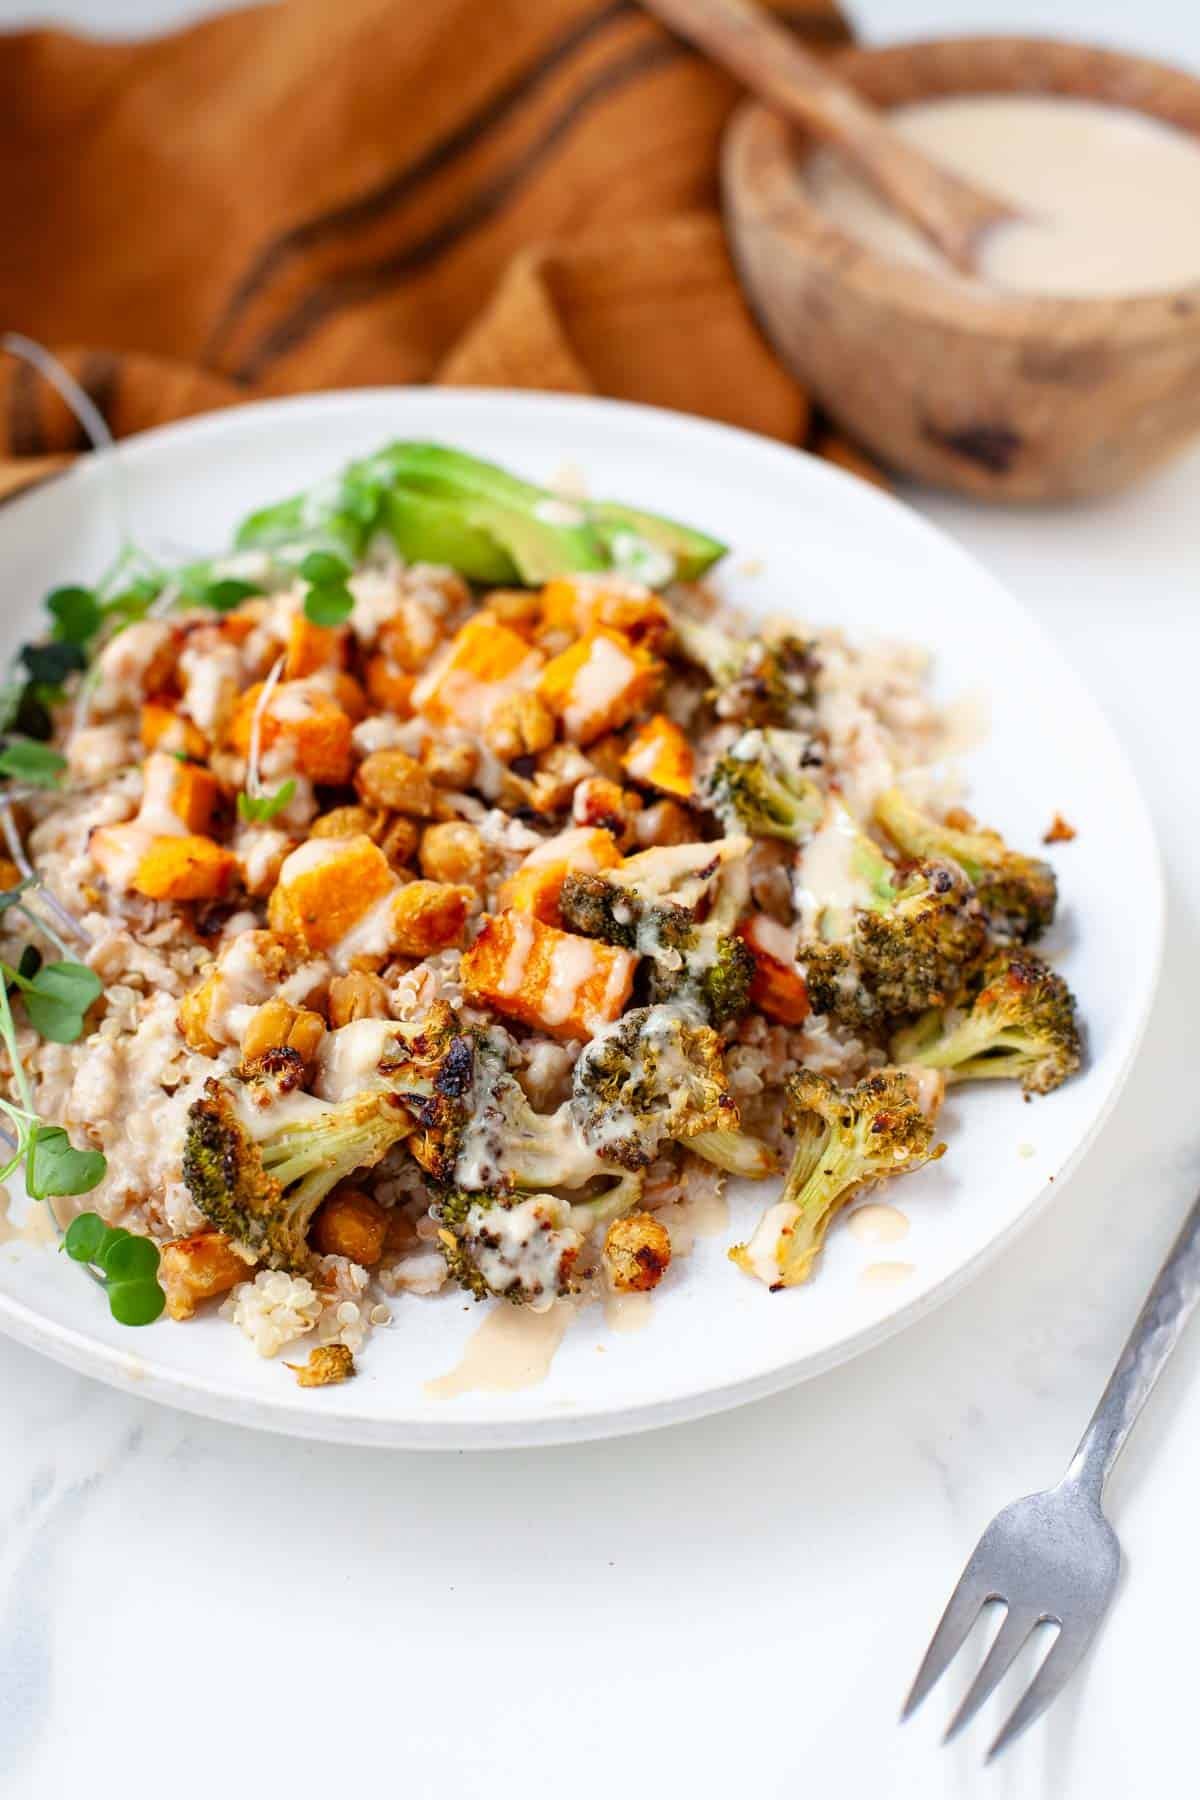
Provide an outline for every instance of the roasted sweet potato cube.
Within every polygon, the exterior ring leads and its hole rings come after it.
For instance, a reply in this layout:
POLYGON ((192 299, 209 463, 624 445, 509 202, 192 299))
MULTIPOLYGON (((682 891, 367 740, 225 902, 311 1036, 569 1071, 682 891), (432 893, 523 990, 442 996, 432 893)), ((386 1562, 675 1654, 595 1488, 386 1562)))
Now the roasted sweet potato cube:
POLYGON ((197 760, 203 760, 208 754, 207 740, 191 720, 179 713, 167 701, 151 700, 143 704, 140 715, 140 735, 143 746, 149 751, 178 752, 197 760))
POLYGON ((811 1009, 806 985, 790 954, 786 931, 763 915, 754 915, 739 926, 737 934, 747 943, 755 959, 755 972, 749 991, 751 1004, 784 1024, 795 1025, 803 1023, 811 1009))
POLYGON ((545 703, 560 717, 565 737, 583 745, 624 724, 647 704, 659 685, 664 668, 652 655, 617 632, 602 627, 591 631, 546 665, 541 675, 538 690, 545 703))
POLYGON ((412 697, 416 682, 416 677, 401 670, 383 655, 374 655, 365 664, 366 690, 371 704, 378 710, 392 713, 401 718, 409 718, 413 711, 412 697))
POLYGON ((471 731, 482 731, 500 703, 517 690, 532 687, 545 660, 543 653, 504 625, 478 615, 461 626, 445 653, 416 684, 412 696, 414 708, 435 723, 449 724, 471 731))
POLYGON ((661 600, 649 589, 638 583, 586 576, 582 578, 559 577, 549 582, 541 593, 542 630, 580 634, 599 627, 608 627, 621 633, 633 642, 654 645, 664 637, 669 627, 669 616, 661 600))
POLYGON ((239 869, 237 859, 231 852, 204 835, 154 837, 138 861, 130 886, 147 897, 156 900, 189 901, 224 897, 238 880, 239 869))
POLYGON ((185 1320, 193 1317, 197 1304, 226 1293, 240 1282, 252 1279, 253 1270, 223 1233, 206 1231, 168 1243, 162 1250, 159 1268, 159 1279, 166 1298, 166 1310, 172 1319, 185 1320))
POLYGON ((636 731, 622 758, 622 767, 633 780, 680 799, 690 800, 695 790, 695 759, 693 750, 682 728, 664 714, 655 714, 636 731))
POLYGON ((301 610, 293 618, 290 625, 285 655, 284 680, 299 679, 327 669, 341 669, 345 664, 347 642, 345 630, 337 627, 325 627, 313 624, 301 610))
MULTIPOLYGON (((290 745, 297 770, 320 784, 343 785, 349 778, 352 765, 352 719, 330 692, 311 679, 280 682, 266 704, 259 730, 259 751, 267 751, 282 739, 290 745)), ((256 711, 264 684, 255 684, 240 697, 231 723, 230 742, 241 755, 249 755, 256 711)))
POLYGON ((600 828, 581 828, 561 833, 530 852, 518 870, 502 884, 497 897, 498 908, 529 912, 547 924, 562 926, 559 904, 563 884, 568 873, 592 873, 615 866, 621 861, 621 854, 611 833, 600 828))
POLYGON ((335 945, 396 887, 396 879, 382 850, 363 834, 345 839, 315 837, 299 847, 284 862, 269 904, 269 921, 274 931, 314 952, 327 951, 335 945))
POLYGON ((529 913, 510 911, 484 918, 481 934, 462 958, 460 969, 465 992, 505 1014, 564 1039, 588 1039, 620 1013, 629 997, 637 958, 633 953, 548 926, 529 913))
POLYGON ((179 819, 190 833, 208 834, 219 795, 219 785, 210 771, 195 764, 183 762, 171 753, 159 751, 151 754, 143 764, 143 800, 137 824, 154 835, 162 835, 164 826, 170 831, 170 814, 179 819))

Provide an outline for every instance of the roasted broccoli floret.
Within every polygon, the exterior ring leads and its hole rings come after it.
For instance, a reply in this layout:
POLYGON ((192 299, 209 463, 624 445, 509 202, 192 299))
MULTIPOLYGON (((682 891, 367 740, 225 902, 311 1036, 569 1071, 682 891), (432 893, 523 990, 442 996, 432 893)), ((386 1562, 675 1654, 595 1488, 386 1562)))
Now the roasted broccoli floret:
POLYGON ((192 1199, 211 1224, 273 1267, 301 1269, 308 1259, 307 1230, 317 1206, 339 1181, 378 1162, 411 1128, 407 1114, 395 1097, 383 1092, 364 1093, 339 1103, 328 1103, 298 1091, 298 1081, 284 1087, 280 1059, 294 1057, 302 1075, 298 1057, 287 1051, 273 1054, 271 1068, 251 1067, 241 1075, 208 1079, 202 1096, 189 1109, 182 1171, 192 1199), (287 1108, 276 1114, 274 1102, 290 1092, 287 1108))
POLYGON ((815 665, 810 644, 786 635, 767 641, 761 638, 739 639, 716 627, 678 614, 672 614, 672 631, 675 649, 685 659, 701 668, 712 682, 717 710, 724 717, 743 719, 754 723, 788 726, 806 723, 811 705, 815 665))
POLYGON ((938 821, 921 812, 900 788, 891 788, 876 803, 876 819, 891 838, 909 857, 953 862, 959 866, 975 888, 979 902, 995 933, 1024 942, 1035 940, 1053 921, 1057 899, 1056 877, 1046 862, 1012 852, 998 833, 984 828, 962 829, 938 821))
POLYGON ((598 874, 571 874, 565 881, 559 903, 564 920, 576 931, 639 951, 648 964, 648 998, 653 1002, 672 1000, 699 1006, 713 1025, 723 1023, 745 1009, 755 970, 753 954, 733 932, 746 902, 745 858, 751 840, 740 836, 711 843, 666 847, 628 858, 619 868, 598 874))
POLYGON ((891 1051, 896 1060, 943 1071, 948 1081, 1000 1078, 1018 1079, 1026 1093, 1044 1094, 1052 1091, 1080 1067, 1081 1051, 1074 999, 1065 981, 1041 959, 1026 951, 1006 950, 995 954, 984 966, 977 989, 954 1008, 934 1008, 894 1038, 891 1051))
POLYGON ((576 1288, 581 1255, 592 1232, 629 1212, 641 1201, 641 1174, 623 1174, 613 1187, 591 1200, 571 1202, 546 1193, 520 1195, 452 1189, 441 1192, 432 1210, 450 1276, 478 1298, 498 1297, 543 1310, 576 1288))
POLYGON ((412 1117, 415 1128, 409 1146, 416 1160, 437 1180, 450 1181, 472 1107, 472 1096, 477 1074, 477 1036, 465 1031, 451 1006, 439 1000, 420 1021, 394 1024, 378 1069, 382 1083, 397 1096, 412 1117))
POLYGON ((788 1109, 797 1136, 794 1157, 780 1200, 768 1209, 749 1242, 729 1251, 738 1266, 775 1289, 804 1283, 810 1276, 832 1218, 863 1186, 914 1168, 941 1155, 944 1146, 934 1144, 933 1112, 940 1097, 941 1083, 927 1084, 912 1071, 890 1068, 869 1074, 851 1089, 842 1090, 826 1076, 804 1069, 788 1081, 788 1109))
POLYGON ((675 1141, 730 1172, 755 1177, 770 1173, 775 1161, 765 1146, 741 1131, 738 1110, 728 1087, 719 1038, 712 1029, 679 1007, 661 1005, 635 1009, 604 1030, 586 1046, 575 1067, 572 1112, 583 1138, 605 1159, 633 1169, 653 1162, 664 1142, 675 1141))
POLYGON ((811 739, 804 733, 769 728, 744 731, 714 766, 708 786, 708 803, 728 828, 799 844, 807 841, 820 823, 825 811, 825 793, 809 771, 820 762, 814 759, 811 739))

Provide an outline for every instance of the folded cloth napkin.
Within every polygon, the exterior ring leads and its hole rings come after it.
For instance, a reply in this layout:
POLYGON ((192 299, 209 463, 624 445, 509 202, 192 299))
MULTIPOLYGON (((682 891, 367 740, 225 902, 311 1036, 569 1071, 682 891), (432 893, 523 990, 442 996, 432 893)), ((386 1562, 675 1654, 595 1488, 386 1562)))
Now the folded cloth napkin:
MULTIPOLYGON (((246 398, 347 385, 440 382, 598 393, 692 411, 800 443, 811 434, 807 400, 758 335, 729 261, 718 214, 718 144, 736 93, 733 83, 627 0, 289 0, 217 18, 159 40, 111 45, 47 30, 0 37, 0 161, 8 173, 0 208, 8 252, 0 261, 0 326, 39 339, 67 365, 118 435, 246 398)), ((51 387, 28 365, 0 356, 0 492, 44 475, 82 446, 81 430, 51 387)), ((782 14, 814 47, 835 47, 849 36, 831 0, 786 0, 782 14)))

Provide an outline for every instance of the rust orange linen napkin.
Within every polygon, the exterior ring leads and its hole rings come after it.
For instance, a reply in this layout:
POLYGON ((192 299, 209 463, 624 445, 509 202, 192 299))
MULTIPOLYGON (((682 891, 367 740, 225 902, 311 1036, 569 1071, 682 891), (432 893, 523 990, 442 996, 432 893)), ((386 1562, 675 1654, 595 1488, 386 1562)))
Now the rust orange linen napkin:
MULTIPOLYGON (((225 16, 159 40, 113 45, 46 30, 0 38, 1 327, 34 336, 64 360, 119 435, 244 398, 337 386, 435 381, 601 393, 696 412, 798 442, 810 431, 807 400, 758 335, 736 281, 718 220, 718 143, 736 93, 731 82, 626 0, 292 0, 225 16)), ((42 476, 82 445, 81 432, 57 396, 30 367, 0 356, 0 492, 42 476)), ((831 0, 788 0, 783 16, 816 47, 834 48, 849 35, 831 0)))

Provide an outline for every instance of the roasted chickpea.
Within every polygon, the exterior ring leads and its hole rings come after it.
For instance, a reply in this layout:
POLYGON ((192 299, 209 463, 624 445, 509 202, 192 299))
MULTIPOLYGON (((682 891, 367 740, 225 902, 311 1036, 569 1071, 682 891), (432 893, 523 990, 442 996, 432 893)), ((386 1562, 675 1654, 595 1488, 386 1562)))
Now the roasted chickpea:
POLYGON ((482 837, 474 826, 464 821, 454 820, 427 826, 422 836, 419 857, 422 873, 432 880, 446 882, 464 882, 480 888, 487 873, 488 857, 482 837))
POLYGON ((356 786, 361 797, 367 804, 416 817, 430 817, 434 806, 434 789, 429 775, 419 762, 405 752, 393 748, 371 752, 357 770, 356 786))

